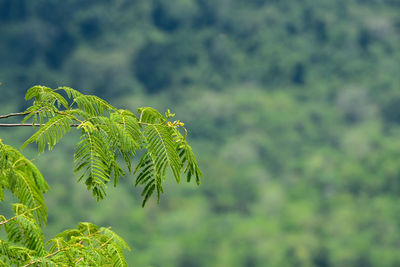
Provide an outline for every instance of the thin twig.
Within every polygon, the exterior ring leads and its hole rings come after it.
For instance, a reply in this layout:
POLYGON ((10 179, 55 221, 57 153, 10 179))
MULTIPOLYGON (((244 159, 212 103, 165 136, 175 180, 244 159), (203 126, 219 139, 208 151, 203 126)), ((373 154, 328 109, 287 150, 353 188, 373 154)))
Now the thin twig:
POLYGON ((110 238, 100 246, 97 248, 100 249, 106 245, 115 238, 113 237, 110 238))
MULTIPOLYGON (((39 127, 44 125, 46 124, 30 123, 0 123, 0 127, 28 127, 37 126, 39 127)), ((5 115, 0 115, 0 119, 9 118, 7 117, 26 115, 32 113, 30 112, 23 112, 19 113, 12 113, 5 115)), ((153 123, 149 123, 143 122, 140 120, 139 119, 138 124, 143 125, 147 125, 149 126, 154 125, 158 125, 160 124, 153 123)), ((82 124, 83 121, 81 121, 74 117, 73 119, 81 123, 77 124, 70 124, 70 127, 77 127, 82 124)), ((61 112, 56 112, 57 114, 64 115, 70 115, 62 112, 61 112)), ((182 127, 185 129, 185 133, 184 137, 186 137, 187 132, 185 127, 182 127)), ((172 127, 176 125, 172 125, 171 124, 172 127)), ((169 125, 167 125, 167 126, 171 126, 169 125)))
POLYGON ((0 224, 1 225, 5 224, 17 218, 17 217, 25 215, 25 214, 33 211, 41 207, 42 206, 37 206, 37 207, 30 209, 26 211, 11 218, 4 221, 1 221, 0 224))
MULTIPOLYGON (((49 258, 59 253, 68 249, 69 248, 63 248, 61 249, 60 249, 52 253, 45 256, 44 258, 49 258)), ((30 262, 27 264, 21 267, 23 267, 32 266, 30 265, 41 262, 41 259, 38 260, 35 260, 30 262)))
MULTIPOLYGON (((24 123, 15 123, 13 124, 0 124, 0 127, 27 127, 38 126, 42 126, 46 124, 40 124, 24 123)), ((70 124, 70 127, 77 127, 81 124, 70 124)))
POLYGON ((77 264, 85 258, 82 257, 78 259, 75 263, 75 266, 77 264))
POLYGON ((21 112, 19 113, 12 113, 5 115, 0 115, 0 119, 8 118, 10 117, 17 116, 21 116, 26 115, 32 112, 21 112))
MULTIPOLYGON (((11 123, 7 124, 8 123, 4 124, 0 124, 0 127, 26 127, 39 126, 39 127, 44 125, 46 124, 42 124, 22 123, 11 123)), ((138 122, 139 124, 146 125, 160 125, 158 124, 148 123, 142 122, 138 122)), ((70 127, 77 127, 81 124, 70 124, 70 127)))

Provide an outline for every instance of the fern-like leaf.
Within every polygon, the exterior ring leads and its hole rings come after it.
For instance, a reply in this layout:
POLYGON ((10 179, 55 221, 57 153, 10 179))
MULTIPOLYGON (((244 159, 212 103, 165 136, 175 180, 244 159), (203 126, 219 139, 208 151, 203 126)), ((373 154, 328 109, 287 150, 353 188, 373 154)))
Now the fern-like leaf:
POLYGON ((67 267, 69 265, 61 265, 59 264, 51 258, 48 258, 44 256, 40 257, 36 257, 34 256, 30 258, 30 260, 29 264, 32 263, 31 266, 37 266, 54 267, 58 267, 63 266, 67 267))
POLYGON ((88 190, 92 189, 93 195, 99 200, 104 198, 106 185, 109 181, 114 165, 112 164, 115 160, 114 156, 110 151, 109 143, 105 140, 103 135, 99 131, 98 129, 86 129, 81 138, 81 141, 76 146, 76 150, 74 156, 75 165, 74 172, 78 172, 83 169, 83 173, 79 179, 81 181, 84 177, 88 190))
POLYGON ((157 172, 155 168, 155 161, 149 152, 146 152, 142 157, 134 173, 134 174, 138 173, 136 178, 135 187, 139 184, 144 185, 144 188, 141 194, 144 198, 142 202, 142 207, 144 207, 146 203, 156 189, 157 195, 157 201, 159 201, 160 195, 163 191, 162 184, 162 178, 157 172))
POLYGON ((49 150, 51 150, 60 140, 66 133, 70 131, 71 128, 70 125, 73 121, 71 115, 57 115, 51 119, 45 124, 35 133, 22 145, 22 150, 29 144, 34 142, 38 143, 39 153, 43 153, 47 144, 49 150))
POLYGON ((82 95, 83 94, 78 91, 72 88, 64 86, 65 87, 59 87, 56 89, 54 90, 61 90, 65 91, 68 97, 68 98, 73 99, 74 99, 82 95))
POLYGON ((110 111, 111 110, 116 110, 115 108, 104 100, 96 96, 92 95, 83 95, 83 94, 74 98, 74 103, 76 103, 79 109, 80 109, 93 116, 101 116, 110 111))
POLYGON ((69 229, 57 234, 55 238, 62 238, 64 240, 68 241, 72 239, 72 238, 77 236, 81 236, 82 234, 79 230, 75 229, 69 229))
POLYGON ((47 192, 49 188, 41 173, 34 164, 23 156, 19 151, 12 147, 4 144, 0 142, 0 186, 4 189, 8 189, 18 198, 20 202, 24 204, 31 209, 36 208, 34 213, 40 223, 45 223, 47 218, 47 208, 44 202, 43 193, 47 192))
POLYGON ((58 107, 63 106, 64 108, 68 108, 68 103, 66 99, 54 90, 50 88, 43 86, 34 86, 28 90, 25 96, 25 100, 29 100, 34 97, 36 102, 41 102, 45 103, 52 104, 56 103, 58 107))
POLYGON ((128 266, 124 257, 124 255, 122 249, 118 246, 114 244, 109 244, 108 246, 107 244, 107 249, 111 258, 110 261, 111 265, 117 267, 124 267, 128 266))
POLYGON ((109 142, 112 146, 113 150, 117 149, 124 159, 129 171, 131 171, 131 162, 136 153, 136 150, 140 149, 141 145, 143 141, 143 135, 141 131, 140 126, 136 118, 132 113, 132 115, 124 111, 119 112, 121 113, 115 113, 109 118, 104 118, 103 121, 104 125, 103 125, 102 129, 107 135, 109 142))
POLYGON ((21 246, 17 246, 11 242, 3 241, 5 240, 0 240, 0 266, 17 266, 22 262, 27 262, 29 258, 29 256, 32 252, 31 250, 25 247, 21 246))
POLYGON ((22 204, 14 204, 13 209, 16 216, 5 225, 5 229, 7 233, 9 240, 14 242, 23 244, 27 248, 34 251, 38 256, 42 256, 45 252, 43 240, 44 239, 43 234, 32 213, 29 212, 29 208, 22 204))
POLYGON ((160 114, 156 109, 149 107, 140 107, 142 108, 138 108, 137 110, 140 115, 139 121, 141 122, 153 124, 156 123, 161 123, 166 121, 166 120, 163 115, 160 114))
POLYGON ((55 237, 46 242, 46 246, 48 246, 50 252, 53 252, 61 250, 66 247, 67 243, 64 237, 55 237))
POLYGON ((101 233, 109 240, 116 244, 121 248, 130 250, 130 248, 128 244, 118 235, 113 231, 108 228, 101 227, 100 230, 101 233))
POLYGON ((187 142, 187 141, 183 135, 179 132, 178 128, 175 128, 174 136, 177 147, 181 161, 183 165, 183 173, 185 173, 186 174, 187 182, 191 181, 192 177, 195 177, 196 182, 199 186, 200 185, 202 174, 195 157, 191 147, 187 142))
POLYGON ((34 105, 30 107, 25 111, 27 114, 24 118, 22 122, 23 123, 27 122, 28 120, 32 118, 32 124, 38 123, 43 124, 47 122, 47 121, 55 116, 58 111, 58 109, 52 104, 47 103, 43 102, 39 102, 35 101, 34 105))
POLYGON ((145 186, 142 192, 144 199, 142 203, 143 207, 155 190, 157 194, 157 201, 160 197, 160 193, 163 193, 162 182, 165 178, 168 165, 170 167, 178 184, 180 181, 180 172, 182 168, 182 163, 178 153, 176 141, 174 139, 174 127, 158 124, 150 124, 145 127, 144 132, 145 141, 147 146, 147 151, 143 156, 136 169, 134 174, 138 173, 135 185, 141 184, 145 186))
POLYGON ((78 223, 77 229, 66 230, 58 235, 49 242, 51 246, 49 253, 56 254, 52 258, 54 262, 56 262, 61 266, 126 266, 123 250, 129 248, 125 241, 110 229, 101 227, 101 228, 94 224, 86 222, 78 223))
POLYGON ((99 227, 96 225, 92 223, 86 222, 80 222, 78 225, 77 229, 82 233, 84 234, 91 235, 95 233, 99 232, 99 227))
POLYGON ((166 174, 166 169, 169 164, 177 182, 180 183, 180 172, 182 165, 180 158, 178 154, 176 144, 173 137, 174 132, 172 127, 167 126, 163 125, 149 125, 145 127, 145 135, 147 142, 147 148, 150 154, 154 157, 155 161, 155 167, 156 171, 160 176, 164 178, 166 174))
POLYGON ((179 149, 179 154, 184 165, 183 169, 185 174, 187 178, 187 182, 190 182, 192 177, 195 177, 196 182, 199 186, 200 185, 202 174, 192 150, 192 149, 185 140, 180 144, 179 149))

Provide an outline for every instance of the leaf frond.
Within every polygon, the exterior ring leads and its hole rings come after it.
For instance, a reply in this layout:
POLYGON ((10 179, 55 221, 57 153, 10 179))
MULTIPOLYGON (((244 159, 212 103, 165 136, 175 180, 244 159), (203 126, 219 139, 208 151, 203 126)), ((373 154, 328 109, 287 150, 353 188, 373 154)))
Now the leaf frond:
POLYGON ((32 213, 29 213, 29 208, 22 204, 13 204, 13 210, 16 216, 13 220, 11 220, 5 225, 5 229, 8 236, 8 240, 17 243, 23 244, 27 248, 36 252, 39 256, 44 254, 45 251, 43 239, 44 239, 43 234, 32 213))
POLYGON ((167 126, 163 125, 147 125, 144 130, 147 143, 147 147, 149 152, 155 159, 155 167, 156 171, 160 176, 164 178, 166 174, 166 167, 169 165, 173 173, 175 178, 178 183, 180 182, 180 171, 182 167, 182 163, 180 159, 179 155, 177 151, 177 147, 173 137, 174 132, 172 127, 167 126))
POLYGON ((115 160, 114 156, 110 151, 110 144, 105 139, 98 129, 90 130, 92 129, 86 129, 81 138, 81 141, 76 146, 74 157, 75 166, 73 171, 76 173, 83 169, 83 173, 79 179, 81 181, 84 177, 87 188, 92 190, 94 196, 99 200, 104 198, 106 185, 109 181, 113 170, 114 165, 112 164, 115 160))
POLYGON ((163 115, 159 113, 156 109, 149 107, 140 107, 142 108, 138 108, 137 110, 140 115, 139 120, 141 122, 153 124, 156 123, 161 123, 166 121, 166 120, 163 115))
POLYGON ((127 249, 130 250, 130 248, 128 244, 118 235, 113 231, 108 228, 101 227, 100 230, 103 234, 105 236, 111 240, 115 243, 120 247, 123 249, 127 249))
POLYGON ((200 185, 202 176, 203 176, 193 152, 191 147, 187 142, 185 138, 177 131, 176 130, 175 137, 178 147, 179 155, 183 164, 183 172, 186 174, 187 182, 191 181, 192 177, 196 177, 195 178, 197 185, 200 185))
POLYGON ((37 167, 30 161, 26 158, 16 149, 10 146, 0 143, 0 188, 10 190, 18 199, 22 203, 30 208, 37 208, 34 213, 40 223, 45 223, 47 218, 47 208, 44 202, 43 194, 48 191, 49 187, 37 167))
POLYGON ((68 108, 68 101, 61 95, 54 90, 50 88, 43 86, 34 86, 28 90, 25 96, 25 100, 30 100, 31 98, 35 98, 35 102, 41 102, 51 104, 56 104, 58 107, 63 106, 64 108, 68 108))
POLYGON ((148 151, 142 157, 134 173, 134 174, 138 173, 136 178, 135 187, 139 184, 144 185, 144 190, 143 188, 141 195, 145 197, 142 202, 142 207, 144 207, 146 203, 156 189, 157 195, 157 201, 160 197, 160 195, 163 191, 162 184, 162 179, 155 169, 155 160, 148 151))
POLYGON ((29 258, 30 254, 32 254, 32 250, 22 246, 18 246, 11 242, 3 241, 5 240, 0 240, 0 263, 4 264, 0 266, 18 266, 18 264, 27 262, 29 258))
POLYGON ((108 246, 107 244, 107 249, 111 257, 110 260, 111 265, 117 267, 126 267, 128 266, 123 254, 122 249, 114 244, 109 244, 108 246))
POLYGON ((21 148, 23 149, 29 144, 35 142, 38 144, 39 153, 43 153, 47 144, 49 150, 52 150, 53 148, 60 140, 65 134, 71 130, 70 124, 73 122, 72 117, 68 115, 57 115, 51 119, 45 124, 39 128, 39 130, 35 133, 26 141, 24 143, 21 148))
POLYGON ((92 95, 83 95, 83 94, 74 98, 74 103, 76 103, 79 109, 80 109, 93 116, 101 116, 107 113, 111 110, 116 110, 115 108, 104 100, 96 96, 92 95))

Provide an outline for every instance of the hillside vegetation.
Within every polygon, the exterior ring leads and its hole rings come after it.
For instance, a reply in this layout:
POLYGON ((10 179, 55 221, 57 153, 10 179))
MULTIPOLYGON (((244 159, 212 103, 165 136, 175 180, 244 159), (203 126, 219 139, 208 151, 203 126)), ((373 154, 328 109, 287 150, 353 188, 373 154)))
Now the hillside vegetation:
MULTIPOLYGON (((400 4, 397 0, 339 1, 184 0, 132 1, 55 1, 1 0, 0 5, 0 110, 2 114, 23 110, 26 104, 19 100, 27 88, 39 83, 54 88, 60 85, 70 86, 88 94, 95 94, 123 107, 153 106, 162 111, 168 107, 186 123, 204 178, 200 187, 186 183, 179 187, 166 183, 168 194, 161 197, 160 204, 150 199, 146 209, 142 209, 140 194, 129 179, 122 178, 120 183, 126 185, 110 191, 109 199, 96 203, 85 190, 76 185, 71 169, 72 163, 71 151, 76 139, 68 138, 50 154, 45 154, 35 161, 49 182, 53 197, 45 199, 50 211, 48 222, 50 235, 82 220, 89 220, 99 225, 109 225, 129 243, 133 251, 127 256, 132 266, 194 267, 202 266, 400 266, 400 216, 400 4)), ((19 146, 29 134, 26 129, 2 129, 0 136, 10 144, 19 146)), ((31 158, 37 157, 32 146, 31 158)))

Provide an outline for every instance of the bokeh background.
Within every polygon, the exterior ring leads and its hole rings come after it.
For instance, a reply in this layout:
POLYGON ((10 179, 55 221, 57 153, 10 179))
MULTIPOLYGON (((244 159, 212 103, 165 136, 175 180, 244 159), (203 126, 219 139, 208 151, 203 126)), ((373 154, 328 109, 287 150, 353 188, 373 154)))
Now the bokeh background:
MULTIPOLYGON (((163 111, 169 108, 188 126, 190 139, 204 174, 203 185, 177 184, 170 178, 159 205, 152 199, 145 209, 141 208, 139 190, 133 187, 133 177, 127 175, 117 188, 108 188, 108 199, 97 203, 72 172, 72 158, 76 136, 68 137, 52 151, 38 157, 34 145, 25 150, 41 169, 52 189, 45 199, 50 211, 47 236, 75 226, 79 221, 90 221, 103 226, 110 226, 133 247, 127 255, 130 266, 181 267, 214 266, 360 266, 400 266, 400 0, 268 0, 113 0, 62 0, 0 0, 0 114, 22 111, 29 105, 23 100, 24 92, 33 85, 69 86, 88 94, 96 94, 115 106, 134 110, 141 106, 151 106, 163 111)), ((0 135, 4 142, 18 147, 32 133, 31 129, 0 128, 0 135)))

